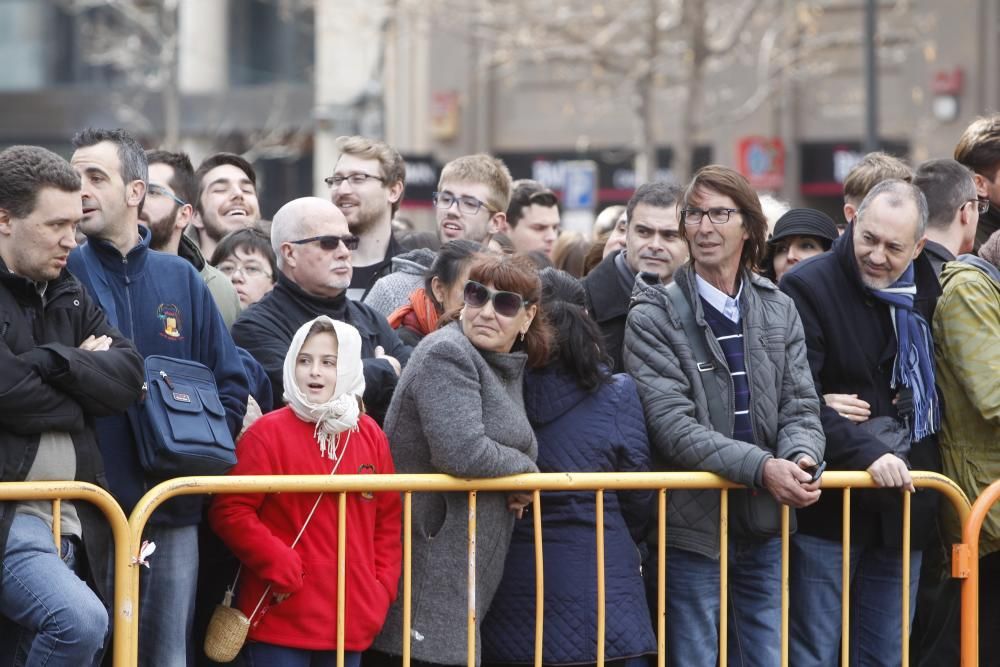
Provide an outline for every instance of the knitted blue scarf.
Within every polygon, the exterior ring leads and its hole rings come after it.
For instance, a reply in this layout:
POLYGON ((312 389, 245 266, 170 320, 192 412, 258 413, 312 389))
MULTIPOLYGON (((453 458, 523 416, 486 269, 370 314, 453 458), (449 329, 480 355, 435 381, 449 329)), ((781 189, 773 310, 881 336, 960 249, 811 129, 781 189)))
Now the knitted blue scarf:
POLYGON ((940 426, 940 406, 936 390, 930 329, 926 321, 914 308, 916 289, 914 282, 914 267, 912 262, 892 286, 882 290, 868 289, 873 296, 888 305, 897 339, 897 350, 890 387, 895 389, 901 385, 910 388, 913 393, 914 412, 911 427, 913 440, 918 441, 938 431, 940 426))

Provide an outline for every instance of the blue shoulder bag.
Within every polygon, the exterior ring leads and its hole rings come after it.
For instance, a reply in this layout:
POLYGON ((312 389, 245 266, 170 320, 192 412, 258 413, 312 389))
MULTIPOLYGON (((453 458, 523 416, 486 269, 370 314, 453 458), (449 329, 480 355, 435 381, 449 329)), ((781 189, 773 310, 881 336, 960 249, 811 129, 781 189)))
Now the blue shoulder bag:
MULTIPOLYGON (((150 354, 144 361, 144 382, 142 399, 126 411, 132 428, 141 465, 149 475, 160 478, 194 475, 223 475, 236 464, 235 445, 229 429, 213 372, 203 364, 190 360, 150 354)), ((98 300, 111 324, 118 327, 115 303, 98 260, 88 242, 80 248, 98 300)))

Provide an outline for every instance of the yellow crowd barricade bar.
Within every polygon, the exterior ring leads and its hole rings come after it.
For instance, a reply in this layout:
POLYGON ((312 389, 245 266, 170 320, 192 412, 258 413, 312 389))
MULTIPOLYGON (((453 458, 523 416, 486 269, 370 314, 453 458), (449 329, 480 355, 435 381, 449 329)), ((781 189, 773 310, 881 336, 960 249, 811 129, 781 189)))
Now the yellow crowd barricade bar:
POLYGON ((1000 480, 996 480, 984 490, 976 500, 968 516, 962 517, 963 535, 963 543, 954 547, 952 577, 962 578, 961 605, 961 667, 979 667, 979 543, 982 526, 991 509, 1000 499, 1000 480))
POLYGON ((114 590, 112 626, 112 647, 114 667, 126 667, 137 664, 127 660, 129 646, 137 632, 136 618, 137 600, 132 594, 133 590, 129 580, 131 557, 139 552, 131 548, 128 520, 117 501, 105 490, 90 483, 74 481, 34 481, 30 482, 0 482, 0 501, 52 500, 54 513, 53 531, 57 552, 61 549, 60 510, 62 500, 86 501, 96 506, 104 515, 110 526, 113 540, 114 560, 114 590))
MULTIPOLYGON (((403 588, 403 665, 409 667, 411 654, 411 536, 412 514, 411 494, 415 492, 464 492, 469 494, 469 540, 468 659, 471 666, 475 665, 475 493, 481 492, 531 491, 536 502, 541 502, 537 492, 568 490, 596 492, 600 509, 605 491, 648 489, 659 490, 658 588, 660 592, 657 623, 658 664, 663 665, 665 633, 665 540, 666 490, 691 489, 728 489, 742 487, 710 473, 685 472, 608 473, 538 473, 491 479, 461 479, 439 474, 274 476, 183 477, 164 482, 151 489, 138 503, 128 521, 132 550, 137 552, 142 540, 142 532, 150 516, 162 503, 175 496, 222 493, 333 492, 337 493, 394 491, 404 493, 403 588)), ((970 514, 971 506, 961 489, 951 480, 937 473, 914 471, 912 476, 915 487, 938 491, 952 504, 964 526, 970 514)), ((866 472, 827 471, 822 480, 823 489, 845 489, 845 509, 849 510, 849 490, 878 488, 866 472)), ((782 665, 787 665, 788 561, 785 545, 782 557, 782 665)), ((727 530, 722 532, 720 656, 726 653, 726 599, 725 538, 727 530)), ((128 571, 128 558, 117 567, 130 575, 130 599, 139 599, 139 568, 128 571)), ((539 575, 537 585, 536 648, 541 645, 542 583, 539 575)), ((115 665, 136 664, 138 653, 138 634, 132 631, 128 634, 130 662, 119 662, 117 652, 115 665)), ((845 511, 844 576, 849 578, 849 511, 845 511)), ((844 586, 844 647, 848 640, 848 586, 844 586)), ((728 526, 728 494, 722 493, 720 525, 728 526)), ((788 513, 782 513, 782 539, 786 546, 788 542, 788 513)), ((541 518, 536 518, 536 555, 541 551, 541 518)), ((908 618, 901 621, 905 659, 907 652, 908 618)), ((598 594, 604 591, 604 569, 598 567, 598 594)), ((903 583, 904 611, 909 600, 909 581, 907 577, 903 583)), ((599 633, 603 636, 603 607, 598 605, 599 633)), ((604 661, 603 642, 598 648, 598 665, 604 661)), ((338 615, 338 636, 342 636, 343 615, 338 615)), ((909 503, 904 501, 904 520, 909 518, 909 503)), ((909 547, 909 531, 904 528, 904 545, 909 547)), ((337 605, 343 605, 343 588, 339 589, 337 605)), ((599 534, 595 545, 599 550, 604 544, 599 534)), ((904 557, 904 571, 909 569, 908 552, 904 557)), ((536 654, 536 665, 542 658, 536 654)), ((155 555, 150 565, 155 568, 155 555)), ((134 615, 128 619, 134 625, 134 615)))

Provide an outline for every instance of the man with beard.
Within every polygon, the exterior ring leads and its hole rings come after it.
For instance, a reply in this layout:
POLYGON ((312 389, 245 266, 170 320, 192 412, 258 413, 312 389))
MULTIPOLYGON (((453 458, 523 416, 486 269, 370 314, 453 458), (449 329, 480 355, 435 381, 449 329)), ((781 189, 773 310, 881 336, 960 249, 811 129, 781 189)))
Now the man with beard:
POLYGON ((199 244, 203 257, 211 257, 217 243, 229 232, 252 226, 261 218, 256 185, 256 174, 251 164, 239 155, 224 152, 211 155, 202 162, 195 173, 195 181, 197 185, 196 214, 191 221, 197 232, 199 244))
MULTIPOLYGON (((803 323, 809 363, 818 395, 833 393, 853 394, 870 406, 869 420, 840 413, 829 405, 822 405, 820 415, 826 438, 826 458, 831 470, 868 471, 879 490, 854 490, 851 495, 850 576, 850 664, 899 665, 902 659, 900 632, 902 616, 902 493, 914 491, 910 470, 940 470, 936 434, 939 429, 941 408, 936 389, 930 323, 941 288, 929 259, 922 254, 928 217, 927 201, 919 188, 896 178, 877 183, 861 203, 853 221, 828 252, 811 259, 784 276, 779 287, 794 299, 803 323), (881 431, 869 428, 888 421, 881 431)), ((791 540, 789 665, 835 665, 841 648, 842 534, 843 498, 832 492, 798 514, 798 531, 791 540)), ((917 607, 916 596, 923 551, 933 533, 937 508, 936 494, 922 493, 911 496, 910 622, 917 607)))
POLYGON ((673 272, 685 262, 689 255, 688 246, 681 232, 676 211, 676 201, 681 192, 678 186, 661 181, 644 184, 634 193, 625 210, 625 250, 612 252, 582 280, 586 294, 588 311, 600 327, 604 336, 606 348, 614 363, 616 371, 623 371, 622 349, 626 320, 636 276, 640 272, 652 273, 660 283, 667 284, 673 280, 673 272))
POLYGON ((345 216, 351 234, 359 238, 358 247, 352 252, 353 276, 346 295, 353 300, 361 300, 377 279, 391 271, 391 259, 404 251, 392 233, 392 219, 401 203, 405 187, 406 168, 403 159, 395 149, 384 142, 360 136, 344 136, 337 139, 337 148, 340 154, 333 175, 324 180, 330 188, 330 199, 345 216))
POLYGON ((288 202, 275 214, 272 225, 271 240, 279 271, 274 289, 255 304, 246 309, 231 329, 236 342, 248 351, 265 369, 271 381, 275 398, 283 396, 283 373, 284 359, 295 333, 302 324, 321 314, 353 325, 361 335, 365 383, 364 400, 368 412, 381 424, 401 370, 410 356, 410 348, 402 343, 384 316, 363 303, 348 299, 345 292, 352 283, 352 251, 358 247, 359 238, 351 233, 344 215, 332 202, 314 197, 305 197, 288 202))
POLYGON ((179 256, 191 263, 198 271, 212 295, 228 328, 232 326, 241 311, 239 300, 230 280, 206 261, 197 244, 184 233, 195 214, 192 202, 197 199, 197 186, 192 165, 187 153, 153 150, 146 153, 149 166, 149 180, 146 197, 138 220, 151 231, 150 248, 179 256))

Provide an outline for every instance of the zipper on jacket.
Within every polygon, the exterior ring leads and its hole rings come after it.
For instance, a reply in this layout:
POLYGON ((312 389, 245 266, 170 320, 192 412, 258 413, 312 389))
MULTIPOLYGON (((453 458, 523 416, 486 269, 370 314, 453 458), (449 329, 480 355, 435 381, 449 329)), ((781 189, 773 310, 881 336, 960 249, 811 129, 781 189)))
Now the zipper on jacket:
POLYGON ((125 267, 124 277, 125 291, 125 301, 128 312, 129 333, 128 336, 133 342, 137 342, 135 338, 136 334, 134 323, 133 308, 130 292, 130 287, 131 281, 128 272, 128 262, 127 257, 123 257, 122 262, 125 267))
POLYGON ((748 352, 748 342, 749 338, 744 326, 743 341, 744 364, 745 368, 749 394, 748 405, 748 414, 751 425, 751 431, 755 440, 754 444, 761 449, 768 451, 762 443, 757 427, 757 423, 754 417, 754 393, 752 389, 751 379, 750 356, 748 352))

